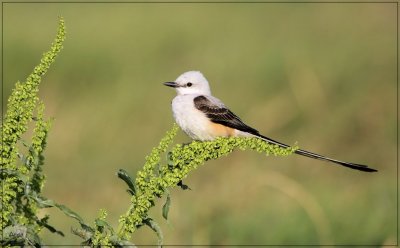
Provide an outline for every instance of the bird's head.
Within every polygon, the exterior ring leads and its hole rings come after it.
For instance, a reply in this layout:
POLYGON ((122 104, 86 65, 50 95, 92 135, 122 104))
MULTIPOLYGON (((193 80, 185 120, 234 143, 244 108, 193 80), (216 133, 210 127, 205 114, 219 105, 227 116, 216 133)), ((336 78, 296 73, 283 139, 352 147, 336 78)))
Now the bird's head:
POLYGON ((209 84, 207 80, 200 71, 189 71, 182 74, 173 82, 168 82, 164 83, 164 85, 175 88, 177 92, 178 95, 192 94, 211 95, 209 84))

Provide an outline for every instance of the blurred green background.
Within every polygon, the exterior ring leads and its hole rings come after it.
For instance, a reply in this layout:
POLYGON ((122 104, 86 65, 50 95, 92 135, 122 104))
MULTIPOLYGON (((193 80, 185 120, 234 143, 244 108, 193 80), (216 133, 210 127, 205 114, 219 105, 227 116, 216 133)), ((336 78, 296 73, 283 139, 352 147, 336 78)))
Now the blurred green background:
MULTIPOLYGON (((201 70, 210 82, 213 92, 247 123, 269 137, 291 144, 297 142, 303 148, 339 159, 366 164, 378 169, 378 173, 368 174, 301 157, 266 157, 251 151, 237 152, 221 160, 208 162, 190 175, 185 181, 192 191, 172 190, 172 201, 169 224, 161 218, 162 199, 152 211, 152 215, 162 226, 166 244, 240 245, 249 244, 317 245, 321 244, 352 245, 388 245, 397 243, 396 138, 396 3, 325 3, 201 4, 179 3, 174 4, 50 3, 3 3, 3 49, 4 104, 17 79, 23 81, 32 70, 55 37, 59 16, 66 18, 67 38, 62 52, 42 82, 40 95, 46 105, 46 114, 55 119, 48 141, 45 169, 47 176, 44 195, 77 211, 88 221, 93 221, 101 207, 107 209, 110 221, 116 228, 118 217, 128 209, 129 199, 125 185, 115 175, 120 167, 134 175, 140 169, 146 156, 173 123, 170 102, 176 93, 161 84, 189 70, 201 70)), ((43 231, 47 244, 79 244, 81 240, 69 232, 76 223, 54 209, 49 209, 50 222, 64 231, 65 239, 43 231)), ((157 238, 149 228, 142 228, 132 236, 135 244, 156 244, 157 238)), ((175 142, 189 142, 188 138, 181 132, 175 142)))

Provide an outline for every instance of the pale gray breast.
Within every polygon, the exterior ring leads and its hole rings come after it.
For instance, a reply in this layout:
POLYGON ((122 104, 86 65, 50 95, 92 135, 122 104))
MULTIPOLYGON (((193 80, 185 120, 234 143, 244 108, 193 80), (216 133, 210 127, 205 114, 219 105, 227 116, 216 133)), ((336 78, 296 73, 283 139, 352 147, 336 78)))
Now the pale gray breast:
POLYGON ((208 139, 209 135, 207 129, 209 121, 205 114, 199 110, 194 106, 193 99, 200 95, 179 95, 174 98, 172 104, 173 114, 176 122, 181 128, 184 132, 194 139, 203 140, 208 139))

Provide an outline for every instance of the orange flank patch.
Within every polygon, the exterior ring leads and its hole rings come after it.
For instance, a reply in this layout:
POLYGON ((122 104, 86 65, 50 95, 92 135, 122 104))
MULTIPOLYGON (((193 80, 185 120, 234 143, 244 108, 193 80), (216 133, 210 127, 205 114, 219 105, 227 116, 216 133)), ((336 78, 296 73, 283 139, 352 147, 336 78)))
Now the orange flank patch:
POLYGON ((235 134, 235 129, 219 124, 215 123, 210 123, 210 130, 213 135, 213 136, 218 137, 225 137, 234 136, 235 134))

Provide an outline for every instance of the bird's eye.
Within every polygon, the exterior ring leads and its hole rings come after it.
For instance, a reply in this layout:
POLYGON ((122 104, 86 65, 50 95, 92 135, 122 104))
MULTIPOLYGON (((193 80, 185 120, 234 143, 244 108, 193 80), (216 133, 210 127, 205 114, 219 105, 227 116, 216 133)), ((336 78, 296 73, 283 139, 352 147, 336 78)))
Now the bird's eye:
POLYGON ((189 81, 186 85, 187 87, 191 87, 192 85, 191 81, 190 83, 189 81))

